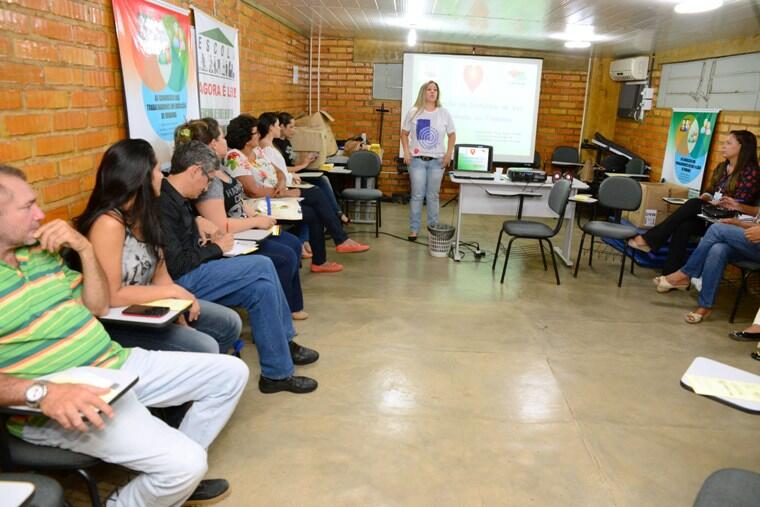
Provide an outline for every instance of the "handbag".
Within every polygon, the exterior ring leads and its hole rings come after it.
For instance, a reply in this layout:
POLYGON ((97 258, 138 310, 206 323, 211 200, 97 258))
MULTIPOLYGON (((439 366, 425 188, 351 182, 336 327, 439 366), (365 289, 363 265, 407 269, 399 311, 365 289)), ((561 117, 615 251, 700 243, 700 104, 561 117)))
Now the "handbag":
POLYGON ((718 220, 737 217, 738 211, 725 208, 709 203, 702 203, 702 214, 713 219, 718 220))

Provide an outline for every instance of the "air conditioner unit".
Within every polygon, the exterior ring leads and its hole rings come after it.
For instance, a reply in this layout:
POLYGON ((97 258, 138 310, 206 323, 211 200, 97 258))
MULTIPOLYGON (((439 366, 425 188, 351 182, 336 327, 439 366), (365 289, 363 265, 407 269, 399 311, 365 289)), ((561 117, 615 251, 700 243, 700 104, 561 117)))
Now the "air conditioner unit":
POLYGON ((610 78, 615 81, 637 81, 647 79, 648 75, 649 56, 641 56, 612 61, 610 68, 610 78))

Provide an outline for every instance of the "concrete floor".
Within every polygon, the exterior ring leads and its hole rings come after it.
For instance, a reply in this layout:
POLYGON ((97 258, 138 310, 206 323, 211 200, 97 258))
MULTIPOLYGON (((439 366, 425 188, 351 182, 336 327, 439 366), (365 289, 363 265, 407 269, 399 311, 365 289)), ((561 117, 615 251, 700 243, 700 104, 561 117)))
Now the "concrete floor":
MULTIPOLYGON (((345 264, 344 273, 314 275, 302 269, 306 308, 312 318, 297 324, 298 342, 320 350, 321 360, 296 371, 319 379, 319 389, 310 395, 262 394, 257 390, 258 366, 255 348, 248 343, 242 355, 253 371, 251 381, 233 418, 211 449, 209 477, 225 477, 232 483, 233 495, 218 505, 373 506, 569 505, 574 506, 690 506, 705 476, 722 466, 760 470, 760 419, 687 392, 678 385, 681 376, 695 356, 709 357, 754 372, 760 365, 747 356, 754 346, 728 340, 728 308, 736 289, 726 286, 719 297, 721 305, 706 322, 696 326, 683 323, 683 314, 695 306, 696 293, 657 294, 651 281, 654 271, 638 268, 635 276, 626 273, 622 289, 616 286, 619 258, 599 247, 591 270, 584 261, 577 280, 561 265, 562 286, 556 287, 552 271, 544 272, 537 246, 526 241, 512 256, 504 286, 491 271, 492 254, 500 225, 498 217, 465 216, 463 240, 480 242, 490 253, 483 262, 472 262, 471 254, 461 263, 429 257, 425 247, 385 236, 375 239, 367 225, 351 225, 351 236, 373 245, 367 254, 328 256, 345 264)), ((384 231, 406 237, 408 206, 383 204, 384 231)), ((747 296, 735 327, 744 328, 754 316, 757 300, 747 296)), ((443 208, 440 222, 452 221, 453 208, 443 208)))

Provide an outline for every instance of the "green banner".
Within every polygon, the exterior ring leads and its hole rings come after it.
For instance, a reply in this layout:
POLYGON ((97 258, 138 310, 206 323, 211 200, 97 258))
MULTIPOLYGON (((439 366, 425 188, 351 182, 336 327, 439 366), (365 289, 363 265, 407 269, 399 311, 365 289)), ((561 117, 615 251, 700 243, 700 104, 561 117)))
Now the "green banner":
POLYGON ((669 130, 665 155, 662 168, 662 177, 663 181, 689 187, 689 197, 694 197, 699 195, 701 188, 712 137, 715 128, 717 116, 720 110, 714 109, 674 109, 669 130))

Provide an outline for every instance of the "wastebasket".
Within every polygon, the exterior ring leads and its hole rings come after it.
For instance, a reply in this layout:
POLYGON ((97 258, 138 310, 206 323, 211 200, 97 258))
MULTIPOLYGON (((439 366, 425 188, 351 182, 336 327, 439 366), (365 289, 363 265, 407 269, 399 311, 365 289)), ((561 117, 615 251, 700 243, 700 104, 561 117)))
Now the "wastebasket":
POLYGON ((429 237, 429 254, 434 257, 447 257, 450 251, 455 230, 453 226, 446 224, 438 224, 434 225, 428 225, 429 237))

